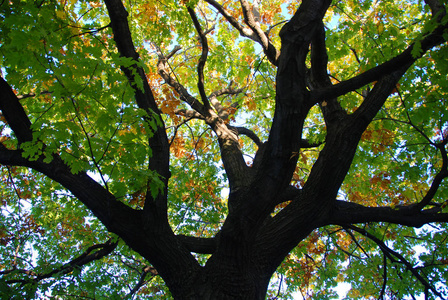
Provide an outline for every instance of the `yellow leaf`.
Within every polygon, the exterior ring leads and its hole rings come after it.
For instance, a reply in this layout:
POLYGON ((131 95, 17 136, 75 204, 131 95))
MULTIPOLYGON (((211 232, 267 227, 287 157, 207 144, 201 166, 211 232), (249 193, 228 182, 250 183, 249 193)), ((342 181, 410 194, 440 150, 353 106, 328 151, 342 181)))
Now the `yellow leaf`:
POLYGON ((378 32, 380 34, 382 34, 384 30, 384 24, 381 22, 379 22, 377 26, 378 32))
POLYGON ((60 10, 57 10, 56 13, 57 18, 60 19, 64 19, 65 17, 65 12, 60 10))

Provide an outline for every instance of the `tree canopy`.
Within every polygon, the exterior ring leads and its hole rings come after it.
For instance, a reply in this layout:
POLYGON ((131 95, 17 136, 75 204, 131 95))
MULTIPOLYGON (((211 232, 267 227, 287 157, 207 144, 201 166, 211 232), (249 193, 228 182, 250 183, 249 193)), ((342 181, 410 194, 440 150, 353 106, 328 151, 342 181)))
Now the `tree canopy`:
POLYGON ((0 202, 0 294, 10 298, 99 299, 145 298, 168 299, 292 299, 296 294, 308 299, 337 299, 336 285, 350 284, 347 297, 377 299, 448 299, 448 229, 448 156, 448 19, 445 0, 346 0, 237 0, 103 0, 3 0, 0 4, 0 202))

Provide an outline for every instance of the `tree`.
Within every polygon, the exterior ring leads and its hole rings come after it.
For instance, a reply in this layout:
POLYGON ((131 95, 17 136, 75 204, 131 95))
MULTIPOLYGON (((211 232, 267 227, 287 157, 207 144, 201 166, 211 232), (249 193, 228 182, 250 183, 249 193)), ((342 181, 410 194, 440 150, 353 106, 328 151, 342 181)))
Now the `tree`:
POLYGON ((445 0, 405 1, 254 0, 226 1, 205 0, 193 1, 112 0, 98 1, 45 0, 37 1, 1 1, 1 51, 0 105, 1 115, 0 160, 2 176, 1 209, 1 292, 9 297, 118 298, 149 295, 161 298, 190 299, 239 299, 288 298, 300 291, 305 298, 328 299, 335 296, 334 287, 340 282, 351 283, 351 298, 405 299, 424 294, 427 299, 448 297, 447 198, 448 87, 447 62, 448 19, 445 0))

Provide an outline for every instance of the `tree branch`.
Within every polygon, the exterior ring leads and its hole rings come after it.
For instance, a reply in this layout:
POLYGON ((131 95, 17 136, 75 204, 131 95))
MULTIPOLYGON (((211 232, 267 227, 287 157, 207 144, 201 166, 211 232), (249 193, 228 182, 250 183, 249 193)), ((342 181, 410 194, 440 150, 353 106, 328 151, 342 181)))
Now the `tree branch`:
MULTIPOLYGON (((167 60, 156 44, 155 46, 159 55, 158 67, 159 73, 165 81, 177 91, 181 97, 181 99, 191 106, 195 110, 178 110, 178 113, 183 113, 188 117, 202 119, 208 124, 217 135, 221 153, 221 155, 228 178, 231 191, 238 187, 247 185, 250 179, 247 173, 249 169, 245 162, 239 147, 237 132, 234 132, 227 127, 222 118, 213 111, 208 111, 202 103, 190 95, 186 89, 172 77, 169 74, 167 70, 167 60)), ((212 97, 226 93, 233 93, 229 87, 228 90, 222 89, 211 94, 212 97)), ((214 99, 212 103, 216 103, 214 99)))
POLYGON ((114 242, 110 238, 106 243, 94 245, 90 247, 82 254, 68 263, 59 268, 52 271, 48 273, 37 276, 36 281, 39 281, 43 279, 48 278, 54 275, 59 273, 66 274, 72 272, 76 268, 80 268, 89 263, 93 261, 98 260, 108 255, 116 248, 118 244, 118 240, 114 242), (94 250, 98 250, 94 252, 94 250))
POLYGON ((443 143, 435 145, 441 153, 442 157, 442 164, 441 168, 434 178, 429 189, 423 198, 420 202, 416 204, 414 208, 416 211, 421 210, 430 203, 430 202, 434 197, 440 186, 443 180, 448 177, 448 161, 447 152, 445 148, 447 140, 446 139, 443 143))
POLYGON ((204 118, 207 114, 207 112, 204 105, 194 97, 175 79, 171 76, 168 70, 169 68, 168 63, 168 59, 176 52, 181 49, 180 47, 176 47, 171 51, 169 55, 164 56, 161 50, 158 46, 154 44, 157 52, 158 57, 159 57, 157 65, 159 75, 164 79, 166 83, 173 87, 180 96, 181 100, 185 102, 204 118))
MULTIPOLYGON (((188 250, 177 240, 168 222, 167 209, 168 181, 170 177, 169 162, 169 142, 161 116, 144 71, 142 67, 138 65, 138 56, 133 43, 127 18, 128 14, 121 0, 104 0, 111 20, 111 26, 113 30, 115 43, 121 56, 131 58, 137 62, 133 66, 122 68, 135 92, 136 101, 139 107, 146 110, 149 117, 153 113, 157 113, 157 130, 149 138, 149 145, 152 151, 152 156, 149 162, 149 169, 155 171, 160 175, 165 188, 154 199, 150 191, 151 186, 149 182, 145 200, 143 224, 139 229, 134 229, 135 233, 129 233, 121 232, 120 236, 133 248, 151 262, 157 269, 161 275, 173 279, 172 294, 179 292, 176 288, 180 290, 189 279, 172 275, 178 272, 193 274, 199 267, 198 263, 188 250), (140 79, 143 83, 143 90, 139 89, 135 82, 140 79), (145 236, 136 237, 137 233, 145 236)), ((117 226, 126 226, 126 222, 120 222, 117 226)), ((131 224, 137 221, 129 220, 131 224)))
MULTIPOLYGON (((328 57, 326 45, 325 28, 323 23, 321 20, 311 44, 311 59, 310 80, 311 89, 314 90, 320 88, 331 87, 332 85, 330 78, 327 72, 328 62, 328 57)), ((338 102, 336 96, 319 103, 321 109, 326 123, 327 127, 338 119, 343 118, 346 114, 338 102)))
POLYGON ((36 160, 30 161, 24 158, 21 150, 8 150, 0 143, 0 164, 5 165, 22 166, 31 168, 47 176, 62 185, 68 190, 91 210, 109 230, 120 235, 127 234, 130 238, 138 233, 137 228, 141 226, 139 218, 139 211, 136 211, 119 201, 103 187, 84 172, 73 174, 68 166, 55 153, 51 162, 45 163, 42 156, 36 160))
MULTIPOLYGON (((72 174, 69 167, 54 153, 53 160, 49 163, 45 163, 42 157, 34 161, 29 161, 23 157, 21 150, 9 150, 0 143, 0 163, 6 165, 13 165, 30 167, 44 174, 63 185, 82 201, 85 205, 89 207, 92 211, 111 231, 116 232, 117 229, 112 226, 113 210, 122 210, 124 217, 126 212, 131 213, 132 210, 120 202, 116 201, 115 197, 94 181, 85 173, 72 174), (92 195, 84 187, 92 186, 92 195), (109 212, 104 211, 103 207, 111 207, 109 212)), ((0 76, 0 90, 2 95, 6 95, 6 97, 0 97, 0 103, 2 110, 4 116, 20 141, 28 141, 32 140, 31 123, 23 108, 7 83, 0 76)))
POLYGON ((28 98, 34 97, 38 95, 50 95, 53 93, 50 91, 43 91, 38 94, 37 94, 33 92, 27 94, 17 95, 17 98, 20 100, 28 98))
MULTIPOLYGON (((7 280, 6 283, 15 283, 20 282, 23 284, 34 282, 36 283, 44 279, 49 278, 55 275, 62 274, 67 274, 71 272, 75 269, 79 269, 93 261, 98 260, 108 255, 115 249, 118 244, 118 241, 112 243, 112 239, 109 239, 106 243, 94 245, 90 247, 83 253, 69 262, 58 268, 46 273, 40 274, 30 270, 20 270, 19 274, 20 273, 36 277, 31 279, 17 279, 7 280), (94 250, 98 250, 94 252, 94 250)), ((9 272, 5 273, 2 274, 11 273, 9 272)))
MULTIPOLYGON (((164 124, 143 68, 139 64, 139 56, 135 49, 132 38, 127 19, 128 14, 121 0, 104 0, 110 17, 114 38, 119 54, 124 57, 133 59, 136 63, 128 67, 121 66, 121 68, 134 90, 136 102, 139 107, 147 112, 144 121, 149 123, 156 122, 157 129, 148 139, 152 151, 152 156, 148 165, 149 170, 153 170, 159 174, 164 184, 164 191, 159 193, 154 199, 149 189, 150 185, 149 182, 144 209, 145 211, 153 209, 159 210, 156 214, 152 214, 166 219, 166 214, 167 209, 166 205, 167 195, 168 181, 170 177, 169 162, 169 146, 164 124), (140 89, 137 82, 143 83, 143 89, 140 89), (156 120, 151 119, 154 114, 156 114, 156 120)), ((169 226, 166 220, 166 226, 169 226)))
POLYGON ((448 213, 440 213, 441 209, 437 207, 430 208, 425 210, 415 211, 415 205, 402 206, 393 208, 391 207, 366 207, 359 204, 338 200, 336 200, 334 207, 327 223, 330 224, 351 224, 373 222, 385 222, 414 227, 420 227, 427 223, 436 222, 448 222, 448 213))
POLYGON ((421 51, 418 55, 414 56, 413 50, 415 46, 416 42, 412 43, 409 47, 400 54, 393 58, 359 75, 330 87, 321 88, 313 91, 311 91, 311 98, 317 102, 337 97, 360 88, 367 84, 377 80, 386 75, 395 72, 397 69, 412 65, 416 60, 420 58, 430 49, 445 42, 443 35, 444 30, 448 28, 448 24, 442 24, 419 40, 418 41, 421 46, 421 51))
POLYGON ((175 114, 183 116, 187 119, 192 119, 192 118, 196 119, 205 120, 205 117, 196 111, 191 109, 177 109, 173 112, 175 112, 175 114))
MULTIPOLYGON (((306 60, 309 50, 309 46, 317 25, 323 17, 331 1, 327 0, 311 0, 303 2, 294 16, 280 31, 282 46, 277 75, 275 112, 268 141, 257 152, 254 162, 254 182, 246 189, 229 196, 229 201, 239 201, 238 209, 234 214, 230 213, 222 229, 223 234, 221 238, 225 240, 228 236, 223 232, 231 232, 233 236, 228 238, 235 240, 235 235, 246 242, 261 238, 254 232, 261 231, 260 227, 266 220, 278 202, 281 193, 289 184, 297 162, 304 121, 312 104, 309 100, 309 93, 306 83, 306 60)), ((266 223, 266 230, 276 236, 272 239, 285 236, 274 229, 276 221, 266 223)), ((285 243, 290 244, 294 240, 285 238, 285 243)), ((291 224, 284 226, 277 224, 282 228, 288 228, 291 224)), ((293 229, 296 238, 297 230, 293 229)), ((301 215, 298 211, 294 216, 301 215)), ((263 247, 270 247, 263 243, 263 247)), ((218 251, 222 250, 218 246, 218 251)))
POLYGON ((383 252, 385 256, 386 256, 392 261, 396 261, 394 257, 398 258, 399 262, 401 262, 425 287, 425 288, 430 290, 436 295, 442 299, 445 299, 433 286, 428 283, 428 281, 419 274, 416 268, 413 267, 411 263, 404 258, 401 254, 395 251, 390 248, 382 241, 376 237, 365 230, 352 225, 347 225, 346 228, 349 228, 367 237, 377 244, 383 252))
POLYGON ((278 59, 280 54, 270 41, 266 33, 261 30, 260 24, 256 17, 255 17, 250 5, 247 0, 239 0, 243 11, 245 22, 252 30, 257 36, 260 44, 263 48, 264 52, 271 63, 276 66, 278 65, 278 59))
POLYGON ((252 12, 250 9, 250 4, 249 6, 246 0, 245 3, 242 3, 243 13, 247 10, 247 14, 251 17, 252 23, 247 22, 248 24, 254 24, 253 28, 249 25, 249 28, 245 27, 238 22, 221 4, 214 0, 204 0, 208 3, 217 9, 220 14, 236 29, 239 31, 241 36, 246 37, 260 44, 263 48, 264 52, 271 63, 276 66, 278 65, 278 60, 280 53, 275 47, 269 40, 267 35, 262 31, 258 23, 256 26, 256 22, 252 12))
POLYGON ((233 80, 228 86, 228 87, 212 92, 209 96, 210 101, 213 106, 217 112, 219 117, 224 120, 228 119, 229 114, 228 110, 224 107, 218 99, 217 97, 223 95, 233 95, 238 94, 243 92, 245 90, 242 88, 236 89, 232 88, 233 80))
POLYGON ((247 128, 243 127, 235 127, 228 125, 227 125, 229 128, 237 130, 238 135, 244 135, 248 137, 258 146, 260 146, 262 143, 258 136, 251 130, 247 128))
POLYGON ((197 69, 198 77, 198 81, 197 85, 201 99, 204 105, 207 112, 211 109, 210 104, 206 95, 204 83, 204 67, 206 63, 209 49, 207 39, 202 29, 198 19, 193 9, 187 6, 187 10, 193 22, 195 28, 198 33, 202 48, 201 56, 198 62, 197 69))
POLYGON ((387 284, 387 256, 384 252, 384 249, 383 252, 383 283, 381 289, 380 294, 378 298, 379 299, 384 299, 384 295, 386 290, 387 284))
POLYGON ((158 275, 158 273, 156 269, 150 266, 145 266, 147 267, 144 267, 141 273, 139 281, 136 284, 132 290, 128 293, 127 298, 131 299, 133 295, 135 295, 141 287, 148 283, 148 282, 156 276, 158 275), (150 274, 152 275, 150 279, 146 281, 146 277, 149 273, 150 274))
POLYGON ((257 42, 261 42, 258 39, 257 35, 250 29, 243 26, 220 4, 217 1, 213 0, 204 0, 208 3, 217 9, 220 14, 236 29, 239 31, 242 36, 247 37, 257 42))
POLYGON ((31 122, 28 117, 25 111, 20 103, 18 98, 13 91, 7 82, 0 76, 0 109, 9 126, 16 136, 19 144, 24 142, 33 140, 33 136, 31 128, 31 122))

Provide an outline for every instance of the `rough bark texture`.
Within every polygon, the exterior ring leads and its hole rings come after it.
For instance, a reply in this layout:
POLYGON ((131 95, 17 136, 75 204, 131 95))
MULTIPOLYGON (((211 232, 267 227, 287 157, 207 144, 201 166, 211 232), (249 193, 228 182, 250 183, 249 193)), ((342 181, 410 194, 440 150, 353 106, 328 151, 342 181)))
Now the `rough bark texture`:
MULTIPOLYGON (((154 199, 148 191, 144 211, 134 210, 122 203, 85 173, 72 174, 68 166, 56 155, 51 163, 41 160, 29 161, 22 157, 20 150, 9 150, 0 144, 0 163, 33 168, 60 183, 70 191, 94 213, 109 230, 119 235, 126 243, 150 262, 166 282, 175 299, 264 299, 271 276, 288 252, 315 229, 328 224, 348 224, 360 222, 383 221, 415 226, 434 221, 448 221, 446 214, 407 207, 399 208, 370 208, 334 200, 350 166, 362 133, 382 106, 400 78, 418 57, 411 56, 412 45, 397 57, 350 80, 332 86, 326 71, 327 58, 322 20, 331 0, 305 0, 296 13, 281 31, 282 48, 279 55, 260 30, 250 12, 245 10, 246 21, 249 27, 239 28, 242 33, 261 43, 273 64, 278 65, 275 114, 268 141, 261 145, 252 168, 247 167, 238 146, 238 135, 244 131, 227 126, 218 113, 203 98, 203 103, 196 101, 164 71, 164 57, 159 61, 159 71, 165 80, 179 90, 181 96, 211 128, 218 137, 223 162, 229 179, 230 189, 229 203, 230 212, 219 234, 214 239, 204 239, 182 236, 175 236, 168 223, 166 190, 154 199), (305 118, 312 106, 327 101, 322 107, 328 131, 325 145, 302 190, 289 186, 301 147, 306 146, 301 137, 305 118), (339 105, 336 97, 374 81, 378 81, 357 111, 349 116, 339 105), (190 252, 213 254, 204 267, 200 266, 190 252), (276 205, 287 200, 292 200, 291 204, 273 217, 269 216, 276 205), (311 47, 312 68, 308 71, 305 62, 311 47)), ((32 140, 31 124, 18 99, 5 81, 0 79, 0 109, 20 142, 32 140)), ((120 55, 138 60, 129 29, 126 10, 120 0, 105 0, 109 13, 115 41, 120 55)), ((122 69, 134 89, 136 104, 147 111, 159 112, 143 69, 135 65, 122 69), (143 92, 135 86, 136 75, 145 83, 143 92)), ((166 185, 169 179, 169 146, 163 122, 149 141, 153 154, 149 168, 162 176, 166 185)), ((442 26, 421 40, 423 52, 443 42, 441 35, 446 26, 442 26)), ((209 0, 231 23, 235 22, 215 1, 209 0)), ((243 9, 248 4, 242 0, 243 9)), ((441 173, 440 178, 446 177, 446 173, 441 173)))

